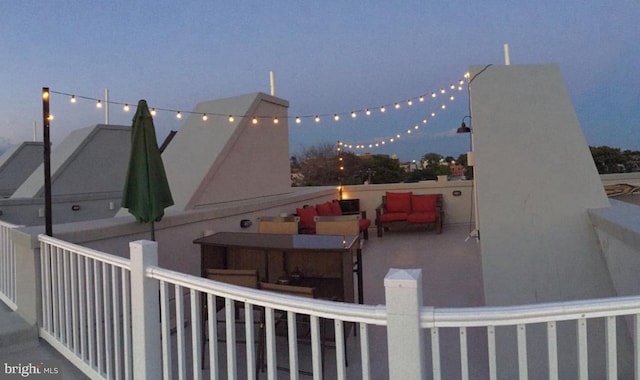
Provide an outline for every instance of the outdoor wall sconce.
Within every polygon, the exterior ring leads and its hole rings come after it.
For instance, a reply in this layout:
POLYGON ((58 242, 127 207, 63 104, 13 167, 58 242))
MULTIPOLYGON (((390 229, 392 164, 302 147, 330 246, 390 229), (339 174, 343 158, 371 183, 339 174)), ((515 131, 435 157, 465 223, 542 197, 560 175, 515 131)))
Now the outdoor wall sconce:
POLYGON ((463 195, 461 194, 463 193, 459 190, 456 190, 452 192, 452 195, 456 197, 463 195))
POLYGON ((469 116, 464 116, 462 120, 461 126, 455 131, 458 133, 469 133, 471 132, 471 128, 467 127, 464 121, 464 120, 468 118, 471 122, 471 117, 469 116))
POLYGON ((248 219, 242 219, 240 222, 240 227, 244 229, 248 228, 252 226, 252 221, 248 219))
POLYGON ((74 211, 79 211, 81 207, 79 206, 81 205, 72 205, 71 209, 74 211))

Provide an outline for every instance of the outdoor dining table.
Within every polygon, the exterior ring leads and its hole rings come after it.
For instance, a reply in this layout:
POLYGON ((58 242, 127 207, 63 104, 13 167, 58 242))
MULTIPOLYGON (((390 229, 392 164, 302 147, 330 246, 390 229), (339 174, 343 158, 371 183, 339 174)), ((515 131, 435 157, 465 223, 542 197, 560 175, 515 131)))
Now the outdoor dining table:
POLYGON ((287 282, 293 285, 316 287, 319 297, 345 302, 354 302, 354 272, 357 276, 358 302, 363 304, 362 257, 358 236, 287 234, 274 234, 239 232, 221 232, 195 239, 193 243, 201 245, 201 270, 204 277, 208 268, 227 269, 258 269, 261 282, 287 282), (354 268, 354 256, 356 261, 354 268))

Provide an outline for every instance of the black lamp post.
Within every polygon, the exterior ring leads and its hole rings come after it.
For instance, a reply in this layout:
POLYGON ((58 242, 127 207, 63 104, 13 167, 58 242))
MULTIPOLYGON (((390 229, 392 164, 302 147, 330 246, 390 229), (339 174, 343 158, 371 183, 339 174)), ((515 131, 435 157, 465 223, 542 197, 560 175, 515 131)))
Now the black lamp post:
POLYGON ((52 231, 51 183, 51 167, 50 158, 51 154, 50 133, 50 121, 49 104, 50 92, 48 87, 42 87, 43 111, 43 147, 44 155, 43 159, 44 171, 44 188, 45 228, 45 233, 49 236, 53 236, 52 231))

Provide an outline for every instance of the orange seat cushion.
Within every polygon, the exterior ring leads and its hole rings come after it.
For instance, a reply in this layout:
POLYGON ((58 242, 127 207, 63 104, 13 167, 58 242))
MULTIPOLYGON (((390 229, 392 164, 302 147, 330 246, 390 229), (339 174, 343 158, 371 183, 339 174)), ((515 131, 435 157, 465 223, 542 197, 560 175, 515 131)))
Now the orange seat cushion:
POLYGON ((412 192, 401 192, 403 193, 386 192, 386 211, 392 213, 398 212, 399 213, 407 213, 411 212, 411 202, 412 192))
POLYGON ((342 210, 339 202, 335 201, 334 201, 330 203, 330 205, 333 217, 334 216, 341 216, 342 214, 342 210))
POLYGON ((435 211, 437 208, 437 195, 413 195, 411 198, 412 212, 426 212, 435 211))
POLYGON ((371 220, 367 219, 360 219, 359 221, 359 225, 360 231, 363 231, 369 228, 371 224, 371 220))
POLYGON ((435 211, 426 211, 424 212, 414 212, 408 215, 407 218, 407 222, 412 223, 431 223, 436 221, 437 216, 437 212, 435 211))
POLYGON ((404 221, 405 219, 406 221, 409 214, 405 212, 390 212, 380 215, 380 221, 383 222, 404 221))
POLYGON ((300 218, 300 224, 302 228, 302 233, 311 234, 315 234, 315 222, 314 217, 318 215, 315 207, 306 207, 302 208, 297 208, 296 211, 297 214, 300 218))
POLYGON ((316 210, 318 215, 321 216, 333 216, 333 211, 331 206, 331 202, 324 202, 326 203, 318 204, 316 206, 316 210))

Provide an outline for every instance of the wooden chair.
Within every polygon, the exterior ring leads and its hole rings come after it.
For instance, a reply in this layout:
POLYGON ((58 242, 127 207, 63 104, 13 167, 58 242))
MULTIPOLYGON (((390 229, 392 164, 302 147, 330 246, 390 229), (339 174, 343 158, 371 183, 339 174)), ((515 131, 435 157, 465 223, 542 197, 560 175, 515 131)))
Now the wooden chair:
POLYGON ((258 233, 283 234, 298 234, 298 225, 301 218, 293 216, 287 217, 271 217, 266 216, 258 218, 258 233))
MULTIPOLYGON (((206 270, 206 278, 211 280, 249 288, 258 289, 259 285, 259 278, 258 271, 254 269, 218 269, 210 268, 206 270)), ((257 320, 254 320, 254 324, 258 326, 258 338, 256 352, 256 376, 259 371, 264 369, 264 342, 263 337, 264 335, 262 330, 264 326, 264 312, 262 308, 254 308, 259 314, 257 320)), ((204 354, 208 337, 205 336, 207 319, 208 314, 206 301, 203 302, 202 328, 201 330, 203 335, 202 344, 202 356, 204 359, 204 354)), ((244 307, 244 303, 240 302, 234 302, 235 316, 237 323, 244 323, 244 320, 239 320, 240 312, 244 307)), ((225 300, 217 296, 216 311, 217 312, 225 308, 225 300)), ((235 342, 249 344, 239 339, 235 342)), ((226 323, 226 321, 218 321, 218 323, 226 323)), ((205 362, 203 358, 203 368, 205 362)))
MULTIPOLYGON (((315 216, 316 230, 316 234, 321 235, 359 236, 360 232, 360 215, 354 215, 330 216, 315 216)), ((360 272, 358 269, 362 264, 360 259, 362 255, 362 246, 363 240, 358 241, 357 256, 358 258, 354 264, 353 272, 358 274, 358 299, 360 304, 363 304, 363 287, 362 280, 360 277, 360 272)))
POLYGON ((314 218, 316 225, 316 234, 321 235, 332 235, 355 236, 359 235, 360 231, 359 223, 360 215, 344 215, 340 216, 317 216, 314 218))
MULTIPOLYGON (((263 290, 289 295, 307 298, 317 298, 316 287, 308 287, 260 282, 260 289, 263 290)), ((298 333, 297 339, 301 339, 310 340, 310 321, 308 317, 304 316, 298 316, 303 318, 296 319, 296 325, 301 324, 307 326, 307 331, 302 335, 298 333)), ((320 335, 321 343, 321 351, 322 365, 324 369, 324 356, 325 344, 323 323, 321 325, 321 331, 320 335)), ((282 323, 286 323, 287 319, 287 312, 283 311, 275 318, 275 328, 282 323)), ((300 373, 311 376, 314 374, 303 370, 299 370, 300 373)), ((278 369, 288 371, 288 368, 279 366, 278 369)))

